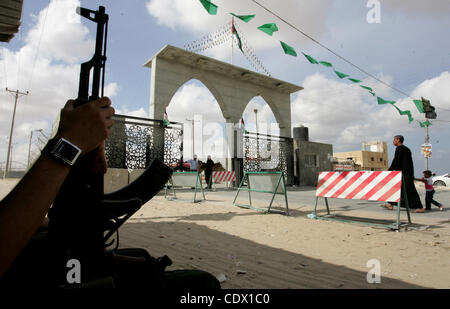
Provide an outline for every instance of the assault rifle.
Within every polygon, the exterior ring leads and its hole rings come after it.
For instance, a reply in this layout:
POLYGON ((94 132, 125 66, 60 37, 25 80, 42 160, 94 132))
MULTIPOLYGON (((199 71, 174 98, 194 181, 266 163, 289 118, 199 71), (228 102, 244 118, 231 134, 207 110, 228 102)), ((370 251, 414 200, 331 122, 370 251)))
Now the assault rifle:
MULTIPOLYGON (((49 238, 52 250, 53 263, 59 271, 58 280, 65 277, 67 262, 72 259, 78 259, 82 266, 82 278, 87 279, 104 275, 105 244, 110 236, 135 212, 162 189, 172 173, 171 169, 156 158, 137 180, 120 190, 109 194, 104 194, 104 184, 103 177, 106 170, 106 162, 104 144, 92 152, 85 154, 71 170, 60 190, 49 212, 49 238)), ((97 24, 95 51, 91 60, 81 64, 78 98, 75 101, 74 108, 86 104, 103 96, 105 72, 108 20, 104 7, 100 6, 97 12, 84 8, 77 8, 77 13, 97 24), (90 76, 92 70, 92 84, 90 84, 90 76)))

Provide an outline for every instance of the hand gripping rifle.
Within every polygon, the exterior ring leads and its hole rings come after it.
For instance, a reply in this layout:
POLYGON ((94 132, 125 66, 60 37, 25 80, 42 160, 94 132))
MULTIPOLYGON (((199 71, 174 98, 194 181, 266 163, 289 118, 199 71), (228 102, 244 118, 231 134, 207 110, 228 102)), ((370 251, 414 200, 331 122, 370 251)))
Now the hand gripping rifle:
MULTIPOLYGON (((164 186, 173 171, 158 160, 153 161, 142 176, 121 190, 105 195, 103 176, 107 169, 104 144, 91 152, 85 154, 71 170, 60 190, 49 212, 49 239, 51 244, 55 267, 61 271, 65 279, 66 263, 71 259, 78 259, 82 267, 82 277, 87 278, 101 274, 105 253, 105 243, 115 230, 146 202, 159 192, 164 186)), ((97 12, 84 8, 77 8, 77 13, 97 24, 95 51, 91 60, 81 64, 78 98, 75 100, 74 107, 86 104, 103 96, 106 55, 106 44, 108 24, 108 17, 103 6, 100 6, 97 12), (90 76, 92 70, 92 83, 90 86, 90 76), (91 85, 91 95, 88 94, 91 85)))

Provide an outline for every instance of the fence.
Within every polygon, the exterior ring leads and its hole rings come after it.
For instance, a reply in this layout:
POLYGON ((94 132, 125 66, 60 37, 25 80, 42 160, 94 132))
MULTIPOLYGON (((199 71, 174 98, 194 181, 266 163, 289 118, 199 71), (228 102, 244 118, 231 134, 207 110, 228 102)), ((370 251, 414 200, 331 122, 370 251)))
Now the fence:
MULTIPOLYGON (((402 173, 397 171, 361 171, 357 172, 320 172, 318 178, 318 183, 316 191, 316 201, 314 211, 309 217, 315 219, 322 219, 362 223, 354 220, 346 220, 330 217, 330 211, 328 202, 328 198, 348 199, 374 201, 393 202, 399 202, 402 197, 405 201, 405 203, 408 219, 408 223, 411 224, 410 210, 402 177, 402 173), (327 216, 317 216, 318 197, 324 197, 327 211, 327 216)), ((398 206, 396 223, 388 224, 364 223, 370 225, 399 229, 401 224, 400 219, 400 208, 398 206)))

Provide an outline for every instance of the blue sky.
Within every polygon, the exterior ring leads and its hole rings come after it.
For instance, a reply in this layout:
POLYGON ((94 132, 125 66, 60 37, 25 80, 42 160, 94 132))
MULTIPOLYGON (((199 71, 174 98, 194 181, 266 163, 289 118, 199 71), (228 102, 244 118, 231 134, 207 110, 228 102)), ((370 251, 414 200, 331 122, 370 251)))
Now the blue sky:
MULTIPOLYGON (((208 15, 198 0, 160 0, 96 1, 82 1, 80 5, 94 10, 103 4, 110 17, 108 43, 107 90, 118 112, 144 116, 148 116, 150 87, 150 70, 143 67, 144 62, 167 44, 181 47, 213 31, 230 20, 229 11, 239 14, 256 14, 255 19, 247 24, 235 21, 242 33, 272 76, 302 86, 306 89, 291 96, 293 126, 301 124, 309 127, 311 140, 333 144, 334 151, 359 150, 363 141, 384 140, 388 142, 390 161, 393 155, 392 136, 401 133, 413 152, 417 175, 426 166, 419 150, 426 134, 416 121, 411 124, 391 106, 379 106, 370 94, 347 81, 341 80, 329 69, 308 63, 303 56, 295 57, 284 55, 279 45, 279 39, 296 48, 298 55, 302 51, 320 60, 329 61, 340 71, 362 80, 384 99, 397 101, 400 108, 411 110, 416 119, 422 120, 410 99, 372 79, 290 28, 275 17, 262 10, 250 0, 216 0, 219 10, 216 16, 208 15), (276 22, 280 30, 270 37, 255 28, 266 22, 276 22)), ((380 0, 381 23, 367 23, 368 1, 340 0, 267 1, 260 2, 337 53, 386 82, 415 98, 428 97, 437 108, 438 118, 430 128, 433 156, 430 160, 430 168, 439 173, 448 172, 450 112, 450 96, 446 91, 450 85, 449 60, 450 2, 442 0, 423 1, 415 0, 380 0)), ((45 0, 24 0, 21 31, 9 44, 2 42, 0 50, 0 86, 30 92, 29 96, 20 99, 13 143, 13 157, 18 167, 26 161, 30 131, 40 128, 49 133, 58 111, 68 98, 75 97, 78 85, 79 64, 91 57, 95 32, 94 24, 86 20, 77 21, 69 11, 80 3, 76 0, 55 0, 50 2, 45 0)), ((208 108, 209 112, 202 116, 208 121, 221 121, 220 109, 211 94, 200 82, 192 81, 184 85, 174 97, 168 107, 169 119, 181 121, 208 108), (195 98, 196 105, 189 104, 195 98)), ((10 94, 0 91, 0 162, 4 162, 14 101, 10 94)), ((250 128, 255 120, 252 111, 257 106, 261 111, 258 121, 274 122, 274 118, 268 106, 256 97, 248 106, 243 116, 250 128)), ((228 62, 232 59, 230 43, 201 53, 228 62)), ((235 48, 234 64, 251 69, 249 63, 235 48)))

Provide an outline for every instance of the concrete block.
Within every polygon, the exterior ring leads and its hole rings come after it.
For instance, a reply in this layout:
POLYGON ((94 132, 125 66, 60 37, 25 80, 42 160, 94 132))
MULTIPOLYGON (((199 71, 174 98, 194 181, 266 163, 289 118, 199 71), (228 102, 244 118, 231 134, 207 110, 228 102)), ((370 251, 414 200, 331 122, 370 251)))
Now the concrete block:
POLYGON ((115 191, 122 188, 128 184, 129 182, 129 174, 127 169, 109 168, 108 168, 107 172, 104 176, 104 192, 107 193, 115 191))
POLYGON ((133 182, 136 179, 146 170, 144 169, 134 169, 136 170, 132 170, 129 175, 129 183, 133 182))

